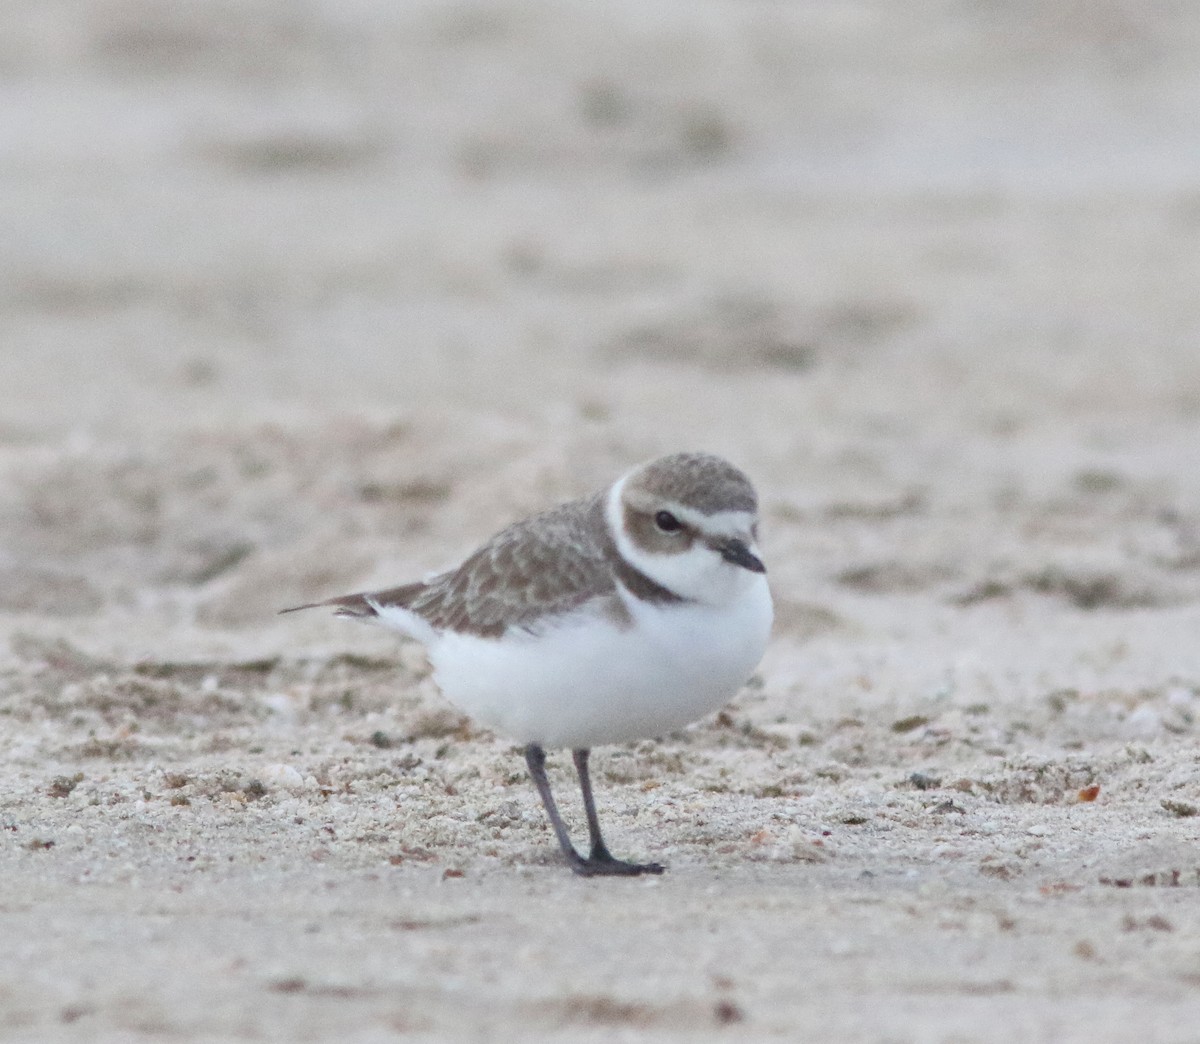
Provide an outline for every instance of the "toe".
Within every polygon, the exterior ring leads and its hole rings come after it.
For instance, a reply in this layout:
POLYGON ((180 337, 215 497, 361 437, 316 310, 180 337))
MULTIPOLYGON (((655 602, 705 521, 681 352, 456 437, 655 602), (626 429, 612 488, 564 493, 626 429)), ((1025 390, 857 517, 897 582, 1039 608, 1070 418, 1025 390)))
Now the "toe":
POLYGON ((582 876, 639 876, 645 874, 659 875, 663 873, 665 868, 662 864, 654 863, 640 864, 628 862, 611 858, 603 860, 599 859, 589 858, 572 865, 572 869, 582 876))

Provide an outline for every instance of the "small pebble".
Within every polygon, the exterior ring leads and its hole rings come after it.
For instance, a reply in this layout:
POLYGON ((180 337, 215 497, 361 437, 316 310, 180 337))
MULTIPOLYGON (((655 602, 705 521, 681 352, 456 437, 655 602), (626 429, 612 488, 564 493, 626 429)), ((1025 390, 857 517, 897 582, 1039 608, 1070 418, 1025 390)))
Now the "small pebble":
POLYGON ((297 790, 304 789, 304 778, 295 768, 286 764, 278 763, 263 767, 257 774, 262 783, 271 789, 297 790))

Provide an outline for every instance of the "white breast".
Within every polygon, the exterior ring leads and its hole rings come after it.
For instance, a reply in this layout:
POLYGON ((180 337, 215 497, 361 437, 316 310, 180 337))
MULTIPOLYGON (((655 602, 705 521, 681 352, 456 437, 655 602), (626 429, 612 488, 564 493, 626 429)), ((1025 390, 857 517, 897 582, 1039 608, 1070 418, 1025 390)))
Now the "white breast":
POLYGON ((535 635, 511 632, 499 640, 445 633, 428 648, 435 676, 446 697, 474 719, 522 743, 538 742, 546 746, 579 748, 656 736, 679 728, 723 706, 750 676, 765 650, 773 615, 771 597, 764 576, 741 571, 744 581, 738 596, 720 607, 695 603, 658 605, 624 595, 633 623, 623 627, 608 616, 584 610, 535 635))

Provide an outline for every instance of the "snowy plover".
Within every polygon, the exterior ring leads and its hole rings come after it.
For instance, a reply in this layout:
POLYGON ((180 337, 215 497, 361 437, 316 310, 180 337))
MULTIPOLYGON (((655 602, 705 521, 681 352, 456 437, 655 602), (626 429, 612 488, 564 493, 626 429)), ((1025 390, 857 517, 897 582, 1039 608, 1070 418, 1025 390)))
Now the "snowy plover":
POLYGON ((743 472, 712 454, 686 453, 658 458, 630 471, 604 491, 541 513, 502 530, 458 567, 425 580, 390 589, 341 596, 296 609, 330 606, 341 616, 382 624, 424 643, 444 696, 478 721, 522 742, 529 771, 570 868, 582 876, 662 873, 662 865, 629 863, 612 857, 601 836, 587 765, 591 746, 652 737, 681 727, 724 705, 747 679, 764 653, 773 617, 772 601, 757 548, 757 496, 743 472), (577 853, 553 799, 545 771, 545 747, 571 747, 581 786, 590 839, 589 856, 577 853))

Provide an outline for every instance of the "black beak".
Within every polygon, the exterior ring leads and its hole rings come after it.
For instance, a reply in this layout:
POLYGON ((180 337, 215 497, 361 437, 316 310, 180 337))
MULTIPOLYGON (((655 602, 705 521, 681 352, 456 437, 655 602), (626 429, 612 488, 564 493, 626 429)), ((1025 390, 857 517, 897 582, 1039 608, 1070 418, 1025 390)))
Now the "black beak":
POLYGON ((735 537, 720 544, 715 547, 725 561, 753 572, 765 574, 766 570, 763 562, 754 554, 750 550, 745 542, 735 537))

